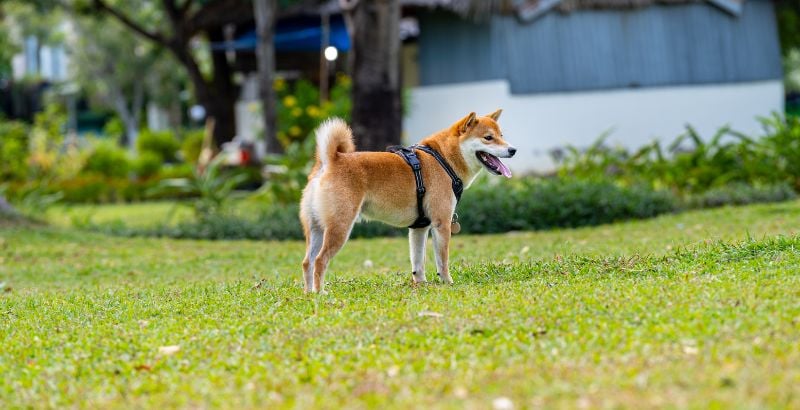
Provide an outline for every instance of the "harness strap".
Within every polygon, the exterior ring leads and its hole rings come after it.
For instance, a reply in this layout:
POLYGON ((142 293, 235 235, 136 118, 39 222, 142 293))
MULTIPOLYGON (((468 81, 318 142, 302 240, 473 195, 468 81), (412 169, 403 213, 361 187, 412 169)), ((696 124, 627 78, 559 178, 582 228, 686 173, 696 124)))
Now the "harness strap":
POLYGON ((421 172, 421 164, 414 150, 400 146, 390 146, 387 150, 401 156, 412 169, 415 179, 418 214, 418 218, 414 222, 409 228, 421 228, 429 226, 431 223, 430 219, 425 216, 423 201, 424 195, 426 191, 421 172))
POLYGON ((452 188, 457 200, 457 205, 460 200, 464 189, 462 180, 458 176, 446 160, 435 150, 425 145, 414 145, 409 148, 398 146, 391 146, 387 148, 387 151, 400 155, 412 169, 415 178, 417 202, 418 213, 418 217, 409 228, 421 228, 429 226, 432 222, 425 215, 423 204, 424 195, 426 191, 421 172, 421 164, 415 150, 418 149, 427 153, 434 157, 450 177, 452 181, 452 188))
POLYGON ((412 148, 421 150, 433 156, 451 178, 452 182, 452 188, 457 200, 457 205, 460 200, 464 190, 463 182, 458 176, 449 164, 436 150, 424 145, 414 145, 412 148))

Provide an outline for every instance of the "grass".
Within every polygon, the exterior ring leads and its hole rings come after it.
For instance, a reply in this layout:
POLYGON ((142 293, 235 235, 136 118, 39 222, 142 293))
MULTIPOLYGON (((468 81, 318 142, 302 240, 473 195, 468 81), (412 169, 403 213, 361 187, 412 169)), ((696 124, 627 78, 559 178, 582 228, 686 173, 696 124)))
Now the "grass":
POLYGON ((419 407, 488 408, 501 396, 509 399, 518 407, 756 407, 789 408, 800 406, 796 386, 800 384, 800 202, 694 212, 586 229, 454 238, 454 285, 410 286, 405 239, 351 240, 332 264, 327 296, 303 296, 299 268, 304 244, 296 242, 216 242, 113 238, 64 228, 3 227, 0 235, 0 347, 0 407, 214 407, 237 408, 292 407, 419 407))
POLYGON ((45 214, 43 219, 54 225, 62 227, 70 227, 76 223, 91 222, 100 224, 124 221, 126 225, 136 227, 147 227, 166 222, 175 222, 190 218, 193 210, 187 205, 176 204, 175 202, 163 202, 155 201, 153 202, 134 203, 123 205, 63 204, 51 207, 45 214))

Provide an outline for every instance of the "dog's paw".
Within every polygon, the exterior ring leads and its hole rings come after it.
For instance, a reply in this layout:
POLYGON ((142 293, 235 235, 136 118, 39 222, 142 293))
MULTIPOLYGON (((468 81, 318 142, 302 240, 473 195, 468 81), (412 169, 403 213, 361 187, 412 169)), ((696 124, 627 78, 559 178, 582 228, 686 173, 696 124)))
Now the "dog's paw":
POLYGON ((451 277, 449 276, 446 277, 441 274, 442 273, 437 272, 438 275, 441 281, 447 284, 453 284, 453 281, 451 277))

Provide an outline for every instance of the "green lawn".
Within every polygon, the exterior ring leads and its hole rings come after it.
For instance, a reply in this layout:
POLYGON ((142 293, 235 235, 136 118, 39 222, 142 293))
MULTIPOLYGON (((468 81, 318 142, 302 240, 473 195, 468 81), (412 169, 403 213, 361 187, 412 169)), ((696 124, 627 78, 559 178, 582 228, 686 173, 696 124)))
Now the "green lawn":
MULTIPOLYGON (((640 407, 800 408, 800 202, 684 213, 594 228, 486 236, 455 236, 452 252, 454 285, 411 286, 405 239, 352 240, 334 261, 329 274, 329 296, 304 296, 299 267, 304 246, 298 242, 217 242, 111 237, 63 228, 0 227, 0 395, 0 407, 222 407, 226 408, 319 407, 417 407, 490 408, 496 399, 507 398, 517 407, 640 407)), ((125 208, 104 208, 109 215, 136 215, 125 208)))

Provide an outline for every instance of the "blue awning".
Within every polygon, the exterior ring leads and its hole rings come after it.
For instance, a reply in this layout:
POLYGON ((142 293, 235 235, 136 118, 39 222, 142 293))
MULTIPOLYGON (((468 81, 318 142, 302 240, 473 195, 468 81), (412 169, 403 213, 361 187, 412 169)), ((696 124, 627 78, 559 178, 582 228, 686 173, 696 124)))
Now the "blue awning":
MULTIPOLYGON (((322 47, 322 28, 318 20, 303 20, 277 24, 274 40, 275 48, 277 52, 296 51, 319 51, 322 47)), ((211 48, 216 51, 254 51, 257 44, 257 37, 255 29, 242 34, 233 41, 212 43, 211 48)), ((344 21, 340 18, 331 17, 329 28, 329 45, 336 47, 339 51, 347 51, 350 47, 350 41, 344 21)))

